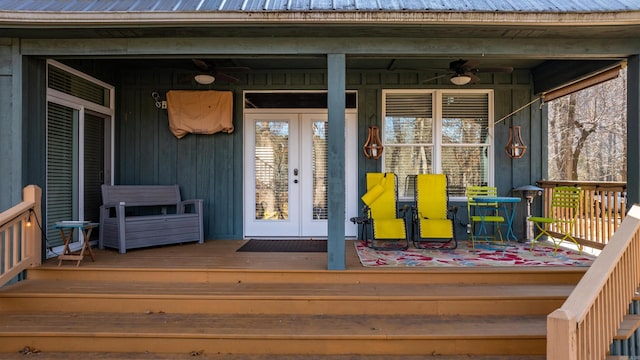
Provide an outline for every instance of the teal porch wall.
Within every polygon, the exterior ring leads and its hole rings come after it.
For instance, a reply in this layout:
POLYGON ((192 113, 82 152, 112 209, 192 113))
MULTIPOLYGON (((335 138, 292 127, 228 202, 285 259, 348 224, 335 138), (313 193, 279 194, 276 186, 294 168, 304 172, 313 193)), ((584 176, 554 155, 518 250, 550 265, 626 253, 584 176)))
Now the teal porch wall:
POLYGON ((0 212, 9 208, 21 201, 23 184, 22 173, 22 123, 20 102, 22 98, 21 93, 21 62, 18 53, 18 43, 17 39, 0 38, 0 169, 0 212))
MULTIPOLYGON (((206 239, 237 239, 242 237, 243 162, 242 153, 242 90, 286 89, 305 90, 326 90, 325 72, 250 72, 238 86, 212 86, 217 90, 232 90, 234 94, 234 134, 196 135, 190 134, 179 140, 169 131, 167 111, 156 107, 150 94, 157 91, 163 99, 167 91, 173 89, 203 89, 180 81, 181 74, 164 71, 135 69, 120 72, 117 77, 116 150, 116 184, 179 184, 184 198, 204 198, 205 234, 206 239)), ((495 126, 495 179, 501 195, 509 195, 512 188, 536 182, 542 174, 542 125, 539 103, 529 107, 495 126), (508 129, 512 122, 522 127, 524 139, 529 147, 524 158, 512 160, 504 152, 503 148, 508 138, 508 129)), ((366 172, 380 170, 380 161, 366 159, 360 150, 369 125, 381 125, 381 89, 400 88, 424 88, 417 75, 380 72, 347 72, 347 89, 358 91, 358 166, 357 170, 359 193, 363 193, 365 187, 364 176, 366 172)), ((497 120, 532 100, 529 73, 516 71, 512 74, 497 74, 483 78, 483 83, 473 87, 495 89, 495 116, 497 120)), ((518 234, 524 233, 524 206, 520 206, 515 228, 518 234)), ((458 215, 460 222, 466 222, 466 204, 459 204, 461 211, 458 215)), ((465 237, 464 226, 457 226, 461 237, 465 237)), ((444 88, 451 86, 445 85, 435 87, 444 88)))

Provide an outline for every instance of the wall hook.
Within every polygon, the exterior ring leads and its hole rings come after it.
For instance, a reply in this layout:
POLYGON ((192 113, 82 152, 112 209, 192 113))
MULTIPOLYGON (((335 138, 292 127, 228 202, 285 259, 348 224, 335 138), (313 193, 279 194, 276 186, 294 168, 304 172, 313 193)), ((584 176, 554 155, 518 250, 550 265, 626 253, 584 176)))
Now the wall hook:
POLYGON ((154 91, 154 92, 151 93, 152 98, 155 100, 155 106, 159 109, 167 109, 167 102, 160 99, 160 97, 159 93, 154 91))

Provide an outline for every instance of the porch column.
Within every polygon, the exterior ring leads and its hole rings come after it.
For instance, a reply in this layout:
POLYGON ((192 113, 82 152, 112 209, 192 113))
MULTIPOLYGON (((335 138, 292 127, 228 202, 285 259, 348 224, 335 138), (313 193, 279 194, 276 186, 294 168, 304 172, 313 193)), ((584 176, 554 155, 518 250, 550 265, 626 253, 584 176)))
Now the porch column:
POLYGON ((633 204, 640 203, 640 54, 629 57, 627 67, 627 141, 627 204, 633 204))
POLYGON ((0 212, 4 211, 22 200, 22 163, 23 159, 22 126, 22 93, 22 66, 19 41, 15 39, 6 39, 0 43, 0 95, 0 129, 0 175, 0 212))
POLYGON ((346 67, 345 54, 327 54, 328 92, 328 189, 328 231, 327 252, 328 270, 346 270, 345 255, 345 126, 345 113, 346 67))

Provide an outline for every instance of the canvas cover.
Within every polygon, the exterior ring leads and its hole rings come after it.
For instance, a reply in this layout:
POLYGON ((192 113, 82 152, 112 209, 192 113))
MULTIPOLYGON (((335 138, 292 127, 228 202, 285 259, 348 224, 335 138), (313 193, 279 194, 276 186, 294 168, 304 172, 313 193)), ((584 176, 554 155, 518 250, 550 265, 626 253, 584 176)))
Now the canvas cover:
POLYGON ((167 106, 170 130, 179 139, 183 137, 188 133, 199 134, 213 134, 218 132, 231 133, 234 131, 232 119, 232 107, 233 95, 231 91, 222 91, 208 90, 204 91, 196 90, 171 90, 167 92, 167 106))

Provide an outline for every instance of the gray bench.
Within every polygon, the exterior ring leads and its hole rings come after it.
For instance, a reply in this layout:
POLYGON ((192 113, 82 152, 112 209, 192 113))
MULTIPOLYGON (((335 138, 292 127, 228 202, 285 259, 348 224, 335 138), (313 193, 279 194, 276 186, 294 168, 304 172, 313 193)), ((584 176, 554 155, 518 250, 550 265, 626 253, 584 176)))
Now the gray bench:
POLYGON ((118 249, 120 253, 124 253, 129 249, 188 242, 196 242, 203 243, 204 239, 203 231, 202 200, 198 199, 181 201, 179 185, 102 185, 102 196, 103 204, 100 208, 99 248, 109 247, 118 249))

